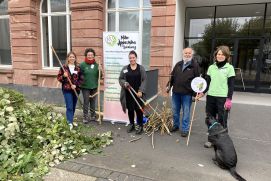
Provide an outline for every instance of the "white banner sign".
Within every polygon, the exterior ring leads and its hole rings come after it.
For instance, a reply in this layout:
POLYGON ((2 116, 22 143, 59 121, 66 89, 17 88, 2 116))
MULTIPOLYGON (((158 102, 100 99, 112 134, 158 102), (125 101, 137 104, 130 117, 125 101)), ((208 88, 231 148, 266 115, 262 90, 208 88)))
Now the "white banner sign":
MULTIPOLYGON (((120 32, 103 32, 103 47, 104 53, 103 51, 105 74, 105 80, 104 103, 104 119, 112 121, 124 122, 128 123, 129 121, 127 115, 123 113, 122 108, 120 102, 120 92, 121 88, 118 80, 122 67, 129 64, 129 60, 128 55, 131 50, 135 50, 138 54, 139 42, 138 44, 139 38, 138 33, 120 32)), ((139 59, 137 59, 137 63, 141 63, 139 59)))

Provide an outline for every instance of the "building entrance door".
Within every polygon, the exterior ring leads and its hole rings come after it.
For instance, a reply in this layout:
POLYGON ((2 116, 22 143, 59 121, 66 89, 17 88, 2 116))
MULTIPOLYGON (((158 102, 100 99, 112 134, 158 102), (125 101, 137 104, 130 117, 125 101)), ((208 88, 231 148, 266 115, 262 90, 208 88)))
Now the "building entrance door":
POLYGON ((260 75, 259 82, 260 80, 259 89, 262 92, 270 93, 271 91, 271 39, 270 37, 266 39, 263 46, 263 47, 262 66, 260 71, 260 75))
MULTIPOLYGON (((251 39, 235 38, 235 39, 228 40, 230 39, 225 39, 225 45, 229 45, 231 53, 232 65, 234 66, 236 74, 235 83, 235 89, 238 90, 250 91, 254 92, 261 84, 261 82, 259 85, 259 78, 260 72, 262 65, 262 48, 261 43, 263 44, 262 40, 260 39, 251 39)), ((223 44, 224 40, 219 38, 216 42, 216 47, 223 44)))
POLYGON ((234 48, 235 54, 233 58, 233 64, 235 68, 236 72, 236 77, 235 82, 236 88, 240 88, 247 89, 247 91, 253 91, 258 87, 257 78, 258 80, 259 69, 261 65, 262 50, 261 49, 260 43, 260 39, 236 39, 235 42, 234 48))

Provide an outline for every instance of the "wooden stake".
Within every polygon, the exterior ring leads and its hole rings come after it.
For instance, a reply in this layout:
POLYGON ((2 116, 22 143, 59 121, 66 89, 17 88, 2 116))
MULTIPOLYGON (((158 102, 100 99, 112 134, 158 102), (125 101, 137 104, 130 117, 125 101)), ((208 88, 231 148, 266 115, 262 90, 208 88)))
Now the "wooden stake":
POLYGON ((133 139, 128 142, 131 142, 129 143, 134 142, 142 138, 143 137, 140 137, 133 139))
MULTIPOLYGON (((189 143, 189 140, 192 128, 192 124, 194 119, 195 110, 197 102, 196 98, 195 101, 195 103, 194 104, 192 116, 190 124, 189 132, 187 140, 187 147, 189 143)), ((196 96, 197 98, 198 96, 198 92, 196 96)))
POLYGON ((154 130, 152 133, 152 144, 153 150, 155 148, 154 145, 154 130))
POLYGON ((98 113, 99 111, 98 117, 98 121, 100 125, 101 123, 101 118, 100 103, 100 86, 101 72, 100 68, 101 64, 99 60, 98 67, 99 72, 98 75, 98 86, 97 90, 98 94, 98 113))

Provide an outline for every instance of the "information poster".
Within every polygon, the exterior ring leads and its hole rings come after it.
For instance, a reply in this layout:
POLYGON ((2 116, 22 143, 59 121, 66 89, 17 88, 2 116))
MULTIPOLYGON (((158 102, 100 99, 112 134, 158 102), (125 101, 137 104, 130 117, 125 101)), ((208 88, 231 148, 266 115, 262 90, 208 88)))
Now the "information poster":
MULTIPOLYGON (((128 115, 123 112, 120 102, 120 94, 121 88, 118 80, 122 67, 129 64, 129 60, 128 55, 131 50, 135 50, 137 53, 139 46, 138 44, 139 36, 137 32, 103 32, 103 45, 105 76, 105 80, 104 103, 104 119, 109 120, 115 122, 122 122, 129 123, 128 115)), ((138 58, 137 61, 140 65, 141 63, 138 58)))

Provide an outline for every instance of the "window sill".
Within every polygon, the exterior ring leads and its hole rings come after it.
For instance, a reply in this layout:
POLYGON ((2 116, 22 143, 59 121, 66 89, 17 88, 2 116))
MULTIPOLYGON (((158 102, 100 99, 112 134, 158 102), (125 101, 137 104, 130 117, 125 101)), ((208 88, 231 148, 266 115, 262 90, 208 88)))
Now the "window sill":
POLYGON ((7 82, 8 84, 12 84, 13 82, 13 78, 14 70, 10 68, 6 68, 0 67, 0 75, 3 76, 6 76, 7 78, 7 82), (1 75, 1 74, 5 74, 3 75, 1 75))
POLYGON ((56 77, 59 71, 57 70, 34 70, 31 74, 34 76, 38 76, 51 77, 56 77))
POLYGON ((13 74, 14 73, 13 69, 9 68, 4 68, 0 67, 0 74, 13 74))

